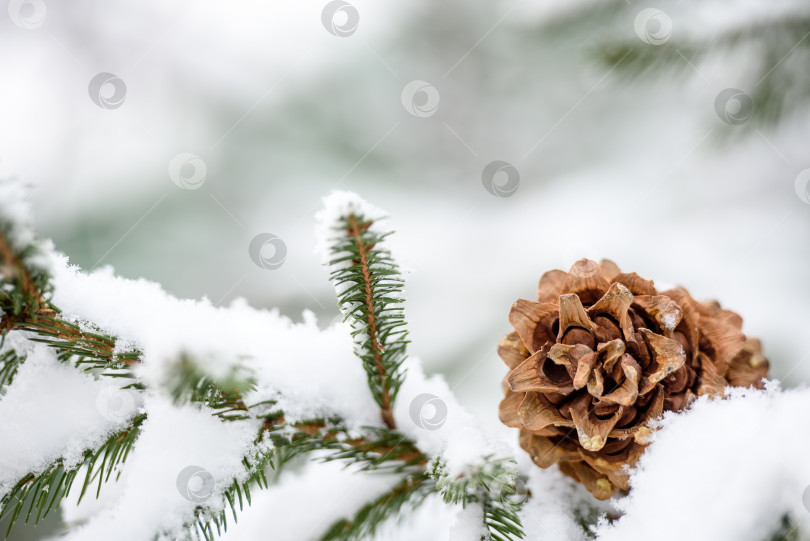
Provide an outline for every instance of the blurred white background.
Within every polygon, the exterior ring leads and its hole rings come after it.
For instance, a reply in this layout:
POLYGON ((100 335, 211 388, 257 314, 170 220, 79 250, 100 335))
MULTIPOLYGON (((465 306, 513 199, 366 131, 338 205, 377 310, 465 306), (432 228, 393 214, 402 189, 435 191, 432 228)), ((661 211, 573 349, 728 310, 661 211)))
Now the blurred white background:
POLYGON ((716 298, 745 318, 745 332, 762 338, 774 375, 788 386, 810 381, 810 357, 805 338, 810 325, 810 204, 801 172, 810 168, 807 61, 810 50, 810 8, 799 1, 709 1, 698 3, 502 1, 478 3, 421 1, 388 5, 356 0, 325 17, 327 2, 191 1, 16 1, 0 19, 0 176, 20 177, 32 185, 38 230, 85 270, 111 264, 123 276, 157 281, 175 295, 226 304, 240 295, 256 306, 276 307, 294 319, 311 308, 327 326, 339 313, 326 274, 314 252, 313 222, 322 197, 333 189, 351 189, 390 213, 397 256, 411 272, 408 284, 412 350, 431 372, 443 372, 463 403, 494 428, 504 368, 494 351, 512 301, 532 297, 540 274, 552 268, 567 269, 578 257, 611 258, 624 269, 661 282, 684 285, 698 298, 716 298), (279 235, 288 247, 287 260, 279 270, 262 270, 247 257, 250 240, 262 231, 279 235), (496 197, 485 189, 481 170, 494 159, 511 163, 519 173, 519 189, 509 197, 496 197), (171 179, 170 161, 181 152, 199 156, 178 174, 204 176, 191 191, 171 179), (90 82, 102 72, 116 77, 93 90, 90 82), (403 97, 403 88, 416 79, 423 91, 403 97), (728 87, 740 91, 729 99, 717 97, 728 87))

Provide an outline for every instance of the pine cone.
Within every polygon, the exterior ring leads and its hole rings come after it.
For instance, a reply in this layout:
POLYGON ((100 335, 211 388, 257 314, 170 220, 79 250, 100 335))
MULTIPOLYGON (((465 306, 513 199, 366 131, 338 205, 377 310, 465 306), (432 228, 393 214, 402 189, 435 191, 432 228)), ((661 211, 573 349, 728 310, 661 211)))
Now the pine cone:
POLYGON ((619 490, 629 490, 627 465, 634 466, 647 444, 651 429, 646 425, 665 411, 681 411, 698 395, 722 396, 726 386, 762 387, 769 366, 758 340, 746 338, 741 331, 742 319, 736 313, 723 309, 716 303, 700 303, 681 288, 658 292, 652 282, 632 273, 622 273, 612 261, 597 262, 581 259, 566 273, 557 269, 543 274, 538 287, 538 302, 519 300, 510 309, 509 320, 514 329, 499 342, 498 353, 510 370, 504 381, 505 397, 500 406, 500 419, 505 425, 520 429, 520 444, 538 466, 545 468, 557 463, 562 472, 580 481, 599 499, 609 498, 619 490))

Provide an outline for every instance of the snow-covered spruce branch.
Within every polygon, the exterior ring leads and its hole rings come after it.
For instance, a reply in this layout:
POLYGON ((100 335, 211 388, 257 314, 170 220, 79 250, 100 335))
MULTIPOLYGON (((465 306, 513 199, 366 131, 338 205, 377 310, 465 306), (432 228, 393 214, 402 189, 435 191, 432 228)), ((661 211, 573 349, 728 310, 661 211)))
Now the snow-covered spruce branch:
POLYGON ((392 489, 383 495, 365 505, 360 509, 352 520, 342 520, 335 523, 322 537, 322 541, 333 541, 349 539, 362 539, 375 534, 380 524, 402 512, 406 506, 415 507, 421 504, 428 495, 434 491, 435 487, 425 472, 419 472, 407 477, 392 489))
POLYGON ((71 491, 74 482, 81 472, 85 473, 79 490, 78 501, 82 500, 92 483, 98 483, 95 492, 96 498, 100 493, 102 484, 109 481, 113 472, 120 474, 118 466, 124 462, 134 442, 138 436, 141 425, 147 416, 142 414, 135 417, 127 428, 111 436, 96 450, 88 450, 83 453, 83 461, 75 466, 68 468, 60 458, 38 474, 28 474, 17 482, 0 500, 1 516, 9 515, 9 524, 5 533, 6 537, 19 517, 27 524, 33 518, 35 524, 49 513, 71 491))
POLYGON ((472 470, 466 475, 451 480, 445 473, 442 459, 437 459, 433 464, 432 475, 440 480, 437 484, 445 502, 466 505, 471 502, 477 502, 482 506, 483 520, 492 538, 497 541, 523 537, 523 528, 518 514, 528 494, 524 484, 519 480, 517 466, 513 460, 488 456, 489 460, 472 470))
MULTIPOLYGON (((320 461, 337 461, 359 465, 361 470, 369 471, 407 474, 406 480, 413 476, 425 475, 422 468, 426 460, 410 441, 404 439, 400 434, 382 429, 374 431, 369 430, 366 437, 350 436, 338 419, 325 420, 316 419, 294 423, 285 423, 283 413, 265 419, 256 441, 256 447, 265 449, 250 458, 246 457, 242 460, 249 474, 245 480, 235 479, 222 493, 235 523, 238 519, 237 513, 251 503, 251 486, 266 489, 270 486, 266 473, 268 469, 278 472, 296 457, 309 453, 321 452, 320 461)), ((211 540, 228 529, 228 510, 224 506, 217 515, 200 506, 196 511, 197 518, 191 527, 200 539, 211 540)), ((330 531, 343 531, 342 535, 326 534, 323 539, 350 539, 355 530, 342 528, 342 521, 335 524, 330 531)), ((376 527, 360 510, 361 520, 355 520, 363 529, 376 527)))
POLYGON ((346 319, 351 320, 357 355, 362 361, 368 376, 369 386, 381 410, 383 420, 389 428, 396 428, 392 406, 404 378, 402 364, 406 356, 407 332, 403 306, 403 281, 396 263, 388 250, 382 247, 383 240, 392 233, 380 228, 373 210, 350 204, 334 220, 328 264, 331 269, 331 278, 337 290, 339 304, 346 319))
POLYGON ((34 522, 61 503, 70 526, 70 539, 104 539, 114 526, 122 539, 216 537, 255 499, 250 492, 285 482, 280 471, 303 460, 344 463, 357 471, 390 475, 398 481, 316 535, 326 539, 357 539, 375 532, 385 521, 422 503, 429 494, 440 493, 445 501, 478 509, 481 539, 514 539, 524 536, 512 502, 504 506, 504 495, 514 494, 516 471, 506 449, 492 443, 457 405, 443 381, 425 378, 417 361, 407 357, 401 276, 384 242, 389 233, 377 223, 382 214, 351 194, 337 194, 328 199, 320 223, 340 305, 353 329, 338 325, 321 332, 307 313, 303 323, 295 324, 273 312, 254 310, 238 301, 228 308, 174 299, 152 284, 115 278, 107 268, 86 276, 36 240, 5 197, 0 205, 2 233, 0 303, 2 322, 0 436, 10 441, 31 430, 38 435, 28 446, 0 448, 0 515, 34 522), (440 401, 454 416, 444 427, 427 425, 414 415, 413 406, 427 398, 440 401), (90 483, 105 503, 100 513, 83 512, 90 483), (29 406, 43 397, 51 402, 48 410, 29 406), (107 481, 118 485, 112 494, 100 488, 107 481), (69 504, 82 501, 77 512, 69 504))

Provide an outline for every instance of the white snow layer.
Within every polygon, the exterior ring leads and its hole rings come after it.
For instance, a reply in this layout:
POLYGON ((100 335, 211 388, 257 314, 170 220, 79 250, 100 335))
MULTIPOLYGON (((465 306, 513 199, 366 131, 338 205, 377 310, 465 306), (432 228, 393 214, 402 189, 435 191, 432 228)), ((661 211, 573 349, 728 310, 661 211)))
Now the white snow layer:
POLYGON ((799 531, 806 536, 810 527, 810 512, 803 503, 803 494, 810 484, 810 461, 806 458, 810 445, 810 426, 806 419, 806 412, 810 411, 810 389, 781 391, 773 381, 764 392, 734 389, 725 400, 698 399, 686 414, 666 414, 654 442, 643 456, 631 482, 633 488, 629 496, 617 502, 617 507, 626 514, 613 525, 602 524, 598 530, 600 540, 609 541, 708 539, 726 539, 738 541, 762 541, 775 532, 783 515, 788 512, 799 525, 799 531))
MULTIPOLYGON (((688 412, 667 415, 634 476, 631 496, 608 503, 595 502, 583 489, 554 469, 529 468, 531 496, 521 515, 530 541, 583 541, 587 538, 576 517, 607 510, 611 504, 625 515, 612 525, 599 524, 596 539, 607 541, 710 539, 733 539, 737 541, 761 541, 774 532, 782 515, 789 512, 803 530, 810 525, 801 497, 810 479, 810 469, 804 451, 810 443, 810 431, 796 425, 796 418, 810 407, 810 390, 780 391, 774 385, 767 391, 734 391, 727 400, 698 400, 688 412)), ((253 505, 245 510, 225 538, 230 541, 250 540, 263 533, 277 539, 316 539, 334 520, 350 516, 358 507, 393 485, 391 477, 371 476, 343 469, 337 464, 307 464, 302 471, 284 475, 281 484, 255 493, 253 505)), ((152 523, 164 516, 158 511, 164 499, 154 497, 161 481, 168 497, 175 497, 169 474, 183 466, 173 456, 179 450, 172 445, 159 452, 171 429, 153 439, 149 451, 142 451, 143 460, 150 456, 173 461, 171 466, 143 465, 133 457, 121 482, 136 493, 117 503, 123 515, 133 516, 146 506, 148 513, 140 515, 152 523)), ((390 522, 375 539, 479 540, 472 521, 476 508, 461 512, 442 503, 438 498, 429 498, 424 508, 400 525, 390 522), (426 532, 413 538, 413 531, 426 532)), ((104 509, 98 536, 116 515, 104 509)), ((235 450, 216 449, 223 460, 235 450)), ((82 530, 75 539, 92 539, 87 530, 82 530)), ((213 469, 209 463, 189 457, 186 463, 200 462, 213 469)), ((184 438, 204 429, 196 425, 184 438)))
POLYGON ((337 462, 319 463, 310 461, 300 471, 284 473, 279 484, 259 492, 254 497, 253 506, 264 511, 247 513, 243 519, 223 537, 223 541, 250 540, 269 538, 278 541, 296 541, 304 539, 318 539, 336 521, 342 519, 351 520, 357 509, 393 488, 400 477, 393 475, 366 475, 337 462), (275 513, 271 510, 284 510, 275 513))
POLYGON ((337 414, 357 426, 379 424, 379 411, 367 389, 365 373, 353 354, 350 334, 341 324, 321 332, 312 313, 304 313, 303 322, 297 324, 273 311, 252 309, 243 299, 237 299, 228 307, 215 307, 206 298, 200 301, 182 300, 170 296, 156 284, 145 280, 129 280, 114 276, 112 269, 106 267, 87 275, 68 265, 65 258, 57 258, 54 266, 55 303, 67 316, 92 322, 143 352, 143 363, 138 368, 139 375, 153 385, 161 385, 182 354, 188 355, 201 368, 214 377, 226 375, 235 367, 242 366, 252 371, 258 382, 257 390, 245 396, 247 403, 276 398, 290 420, 337 414))
MULTIPOLYGON (((29 342, 14 349, 25 352, 26 357, 12 383, 0 398, 0 496, 9 491, 18 480, 28 473, 40 474, 49 464, 62 457, 67 468, 82 462, 82 452, 97 447, 118 428, 122 427, 138 411, 136 397, 111 385, 109 381, 97 380, 57 360, 53 350, 46 346, 29 342)), ((4 349, 19 342, 20 332, 12 332, 4 349)))
POLYGON ((407 371, 407 375, 398 395, 394 411, 399 430, 414 440, 421 451, 432 458, 441 454, 448 475, 452 477, 463 472, 471 466, 481 463, 485 456, 511 456, 511 451, 508 443, 500 441, 483 429, 476 418, 459 405, 442 376, 426 377, 418 360, 410 357, 404 364, 407 371))
POLYGON ((322 208, 316 213, 316 237, 315 252, 321 256, 321 262, 327 266, 332 257, 331 250, 333 239, 341 235, 336 229, 344 218, 352 214, 372 221, 371 230, 382 231, 377 221, 386 219, 387 215, 384 211, 366 201, 354 192, 338 190, 334 190, 322 199, 322 208))
POLYGON ((127 460, 119 484, 123 490, 113 491, 110 499, 102 487, 103 509, 94 508, 92 513, 84 513, 82 507, 77 508, 69 503, 63 504, 66 521, 73 522, 90 516, 90 520, 66 538, 81 541, 108 540, 113 531, 115 538, 124 541, 140 541, 153 538, 157 532, 171 538, 179 534, 183 523, 192 520, 195 507, 221 501, 222 492, 235 478, 243 474, 242 459, 248 452, 256 431, 256 426, 251 423, 224 422, 193 406, 177 407, 161 398, 149 398, 145 404, 149 415, 133 451, 127 460))
POLYGON ((82 462, 84 451, 95 449, 117 429, 122 428, 138 412, 139 398, 130 391, 123 390, 106 381, 97 380, 58 360, 53 350, 46 346, 23 340, 21 332, 12 330, 2 351, 12 348, 27 359, 21 364, 13 382, 0 397, 0 496, 9 491, 20 478, 29 473, 39 474, 50 464, 61 457, 66 467, 70 468, 82 462))

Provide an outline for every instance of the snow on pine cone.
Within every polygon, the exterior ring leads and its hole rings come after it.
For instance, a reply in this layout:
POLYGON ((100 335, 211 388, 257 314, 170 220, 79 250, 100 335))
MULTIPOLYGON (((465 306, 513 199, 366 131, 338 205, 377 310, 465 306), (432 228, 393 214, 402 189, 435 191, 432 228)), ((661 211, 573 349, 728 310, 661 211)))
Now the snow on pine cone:
POLYGON ((562 472, 580 481, 595 497, 605 500, 620 490, 629 490, 629 467, 634 465, 647 445, 650 432, 648 422, 665 412, 685 409, 697 395, 722 396, 725 386, 761 386, 769 368, 758 341, 744 337, 741 317, 715 303, 696 302, 684 288, 658 292, 652 282, 632 273, 622 273, 614 262, 581 259, 567 273, 556 269, 543 274, 538 287, 538 302, 519 300, 512 305, 508 319, 514 329, 499 342, 498 353, 510 370, 504 382, 505 399, 500 403, 500 420, 508 426, 520 429, 520 445, 542 469, 558 463, 562 472))

